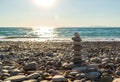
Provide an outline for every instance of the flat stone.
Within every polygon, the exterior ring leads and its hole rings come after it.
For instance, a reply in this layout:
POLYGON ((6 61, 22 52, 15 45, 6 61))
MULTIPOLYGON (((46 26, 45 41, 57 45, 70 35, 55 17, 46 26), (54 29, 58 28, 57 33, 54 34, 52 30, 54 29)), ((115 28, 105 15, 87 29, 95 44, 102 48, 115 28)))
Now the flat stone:
POLYGON ((27 79, 25 75, 15 75, 17 76, 12 76, 4 80, 7 81, 16 82, 20 82, 26 80, 27 79))
MULTIPOLYGON (((88 81, 84 81, 87 82, 93 82, 90 80, 86 80, 88 81)), ((96 82, 95 80, 94 82, 96 82)))
POLYGON ((35 73, 28 75, 27 78, 30 79, 35 79, 39 77, 40 76, 39 73, 35 73))
POLYGON ((85 67, 75 67, 71 69, 77 71, 79 72, 83 72, 87 70, 87 67, 83 66, 85 67))
POLYGON ((2 62, 0 62, 0 65, 2 65, 2 62))
POLYGON ((87 82, 84 80, 74 80, 74 82, 87 82))
POLYGON ((53 82, 65 82, 66 80, 64 76, 60 75, 55 75, 52 79, 53 82))
POLYGON ((43 81, 39 81, 42 82, 51 82, 47 80, 41 80, 43 81))
POLYGON ((81 45, 81 42, 74 41, 73 44, 74 45, 81 45))
POLYGON ((68 74, 73 75, 74 75, 74 76, 78 74, 80 72, 74 71, 73 71, 68 74))
POLYGON ((105 58, 104 59, 103 57, 102 62, 109 62, 111 60, 107 57, 105 58))
POLYGON ((80 51, 82 47, 83 46, 77 45, 73 45, 72 48, 74 51, 80 51))
POLYGON ((72 52, 76 55, 81 55, 81 51, 74 51, 72 52))
POLYGON ((37 80, 33 79, 29 80, 21 81, 23 82, 37 82, 37 80))
POLYGON ((72 40, 75 41, 80 42, 82 40, 78 37, 72 37, 72 40))
POLYGON ((4 73, 8 73, 9 71, 10 70, 2 69, 1 72, 4 73))

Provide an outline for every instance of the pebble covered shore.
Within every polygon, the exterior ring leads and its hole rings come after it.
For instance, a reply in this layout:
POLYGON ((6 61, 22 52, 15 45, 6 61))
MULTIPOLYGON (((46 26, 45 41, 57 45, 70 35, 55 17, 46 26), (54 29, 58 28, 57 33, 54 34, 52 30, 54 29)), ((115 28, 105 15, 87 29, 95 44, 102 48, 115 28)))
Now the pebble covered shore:
POLYGON ((71 59, 73 58, 73 51, 71 47, 73 43, 71 42, 18 42, 10 42, 6 41, 2 42, 1 40, 0 45, 0 82, 120 82, 120 42, 81 42, 82 47, 81 52, 81 56, 82 62, 79 66, 73 63, 71 59))

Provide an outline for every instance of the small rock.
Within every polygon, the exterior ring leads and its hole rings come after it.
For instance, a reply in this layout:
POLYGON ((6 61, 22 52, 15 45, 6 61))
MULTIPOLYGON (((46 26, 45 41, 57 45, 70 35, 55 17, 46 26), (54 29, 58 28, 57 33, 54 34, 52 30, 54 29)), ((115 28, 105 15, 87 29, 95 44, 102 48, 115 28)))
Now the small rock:
POLYGON ((68 74, 72 75, 77 75, 79 73, 77 71, 73 71, 68 74))
POLYGON ((41 80, 43 81, 39 81, 42 82, 51 82, 47 80, 41 80))
POLYGON ((82 79, 83 80, 74 80, 74 82, 86 82, 86 81, 82 79))

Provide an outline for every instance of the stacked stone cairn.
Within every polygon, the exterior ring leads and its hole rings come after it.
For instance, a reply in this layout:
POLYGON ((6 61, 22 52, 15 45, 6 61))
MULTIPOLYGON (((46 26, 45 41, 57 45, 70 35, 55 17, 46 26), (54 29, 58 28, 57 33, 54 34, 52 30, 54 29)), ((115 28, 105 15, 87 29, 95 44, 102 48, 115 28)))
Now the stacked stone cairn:
POLYGON ((81 44, 81 40, 80 35, 76 32, 75 31, 73 38, 72 36, 73 44, 72 48, 73 50, 73 57, 72 61, 74 64, 78 64, 77 65, 82 63, 81 56, 81 48, 82 48, 81 44))

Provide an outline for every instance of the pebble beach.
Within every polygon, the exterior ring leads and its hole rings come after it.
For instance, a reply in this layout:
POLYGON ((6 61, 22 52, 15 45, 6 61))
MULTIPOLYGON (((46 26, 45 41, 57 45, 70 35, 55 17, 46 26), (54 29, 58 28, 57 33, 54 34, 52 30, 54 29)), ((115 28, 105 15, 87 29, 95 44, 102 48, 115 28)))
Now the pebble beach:
POLYGON ((72 62, 71 60, 73 57, 73 51, 71 47, 73 43, 71 41, 69 42, 42 42, 36 42, 28 41, 30 42, 24 41, 15 41, 17 42, 9 41, 1 41, 0 44, 0 82, 120 82, 120 42, 115 41, 111 42, 104 41, 98 42, 100 41, 92 42, 81 42, 82 47, 81 51, 81 55, 82 63, 77 65, 72 62))

